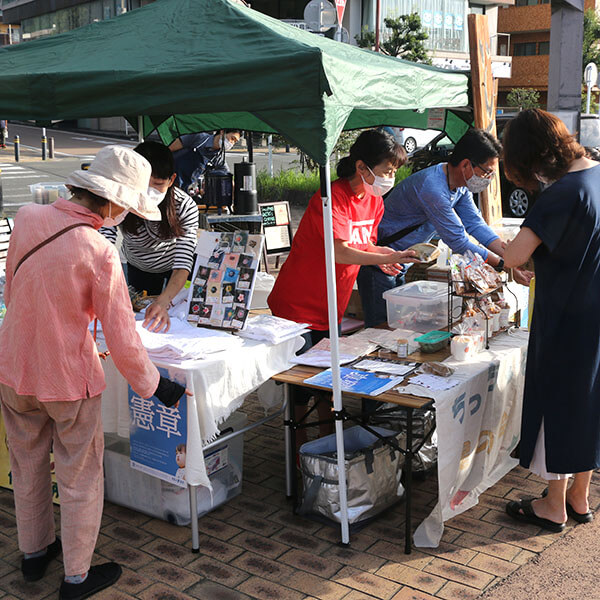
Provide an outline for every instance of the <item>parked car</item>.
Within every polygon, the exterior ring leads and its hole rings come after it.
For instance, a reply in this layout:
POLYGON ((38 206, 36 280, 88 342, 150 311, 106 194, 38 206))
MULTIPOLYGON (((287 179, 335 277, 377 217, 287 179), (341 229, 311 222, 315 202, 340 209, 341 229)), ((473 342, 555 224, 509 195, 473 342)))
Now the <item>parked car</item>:
MULTIPOLYGON (((500 162, 500 180, 503 215, 508 217, 519 218, 525 218, 535 201, 539 192, 526 189, 516 185, 507 179, 504 171, 502 159, 500 162)), ((410 158, 409 163, 415 172, 441 162, 445 162, 455 146, 444 133, 439 133, 436 137, 423 148, 415 152, 410 158)), ((506 118, 497 117, 498 136, 501 137, 504 126, 510 117, 506 118)))
POLYGON ((384 130, 393 135, 398 142, 403 146, 409 155, 416 151, 417 149, 425 146, 439 135, 439 131, 430 129, 424 130, 411 128, 393 127, 384 127, 384 130))

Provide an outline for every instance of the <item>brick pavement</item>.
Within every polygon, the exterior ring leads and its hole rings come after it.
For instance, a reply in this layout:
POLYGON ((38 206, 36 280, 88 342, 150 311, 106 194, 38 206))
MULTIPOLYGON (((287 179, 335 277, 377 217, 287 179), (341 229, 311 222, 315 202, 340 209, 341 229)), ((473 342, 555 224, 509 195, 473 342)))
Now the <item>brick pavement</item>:
MULTIPOLYGON (((517 524, 504 514, 506 500, 543 491, 544 483, 519 466, 482 496, 478 505, 447 523, 442 542, 438 549, 415 549, 410 556, 403 553, 404 507, 401 503, 353 536, 350 549, 338 546, 338 529, 292 515, 284 494, 284 450, 281 423, 270 423, 246 435, 243 493, 200 520, 200 554, 190 553, 191 535, 189 528, 174 526, 107 502, 94 561, 116 560, 124 566, 124 574, 116 586, 94 597, 100 600, 177 600, 181 599, 228 600, 256 599, 265 600, 433 600, 472 600, 545 550, 564 534, 542 534, 538 528, 517 524)), ((37 600, 56 598, 62 572, 60 562, 55 560, 43 581, 26 585, 19 570, 21 555, 17 549, 12 492, 0 489, 0 600, 37 600)), ((415 510, 417 518, 425 516, 437 501, 435 475, 415 484, 415 510)), ((263 414, 256 401, 248 400, 243 407, 253 421, 263 414)), ((593 485, 593 507, 600 505, 600 474, 596 473, 593 485)))

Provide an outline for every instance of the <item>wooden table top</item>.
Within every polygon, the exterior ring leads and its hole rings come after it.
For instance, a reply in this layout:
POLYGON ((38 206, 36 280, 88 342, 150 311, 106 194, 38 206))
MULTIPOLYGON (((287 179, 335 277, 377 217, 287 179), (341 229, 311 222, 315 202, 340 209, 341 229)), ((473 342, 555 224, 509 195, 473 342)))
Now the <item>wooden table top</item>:
MULTIPOLYGON (((433 401, 429 398, 419 397, 408 394, 404 394, 394 390, 390 390, 376 396, 365 396, 360 394, 349 392, 343 392, 343 395, 358 398, 367 398, 379 401, 385 403, 392 403, 407 408, 421 409, 428 405, 433 401)), ((301 365, 297 365, 288 370, 272 376, 272 379, 277 382, 300 386, 310 388, 323 390, 324 388, 307 384, 304 380, 317 374, 325 370, 324 368, 301 365)), ((442 361, 450 355, 449 347, 446 347, 439 352, 427 354, 418 351, 408 356, 406 360, 410 362, 435 362, 442 361)), ((369 356, 371 358, 377 358, 379 354, 375 353, 369 356)))

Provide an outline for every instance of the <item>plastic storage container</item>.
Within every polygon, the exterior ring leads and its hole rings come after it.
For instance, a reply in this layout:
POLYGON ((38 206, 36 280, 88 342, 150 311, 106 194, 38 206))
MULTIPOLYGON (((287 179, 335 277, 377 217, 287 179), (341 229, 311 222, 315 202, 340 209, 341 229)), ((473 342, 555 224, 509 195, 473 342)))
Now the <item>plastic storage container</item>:
MULTIPOLYGON (((448 285, 442 282, 428 281, 416 281, 394 288, 383 293, 387 306, 387 317, 388 325, 392 328, 402 328, 424 333, 445 327, 448 323, 448 285)), ((455 317, 459 317, 462 302, 462 298, 452 297, 453 309, 452 313, 455 317)))
POLYGON ((32 196, 32 201, 38 204, 50 204, 56 201, 60 197, 65 199, 69 197, 69 193, 64 183, 41 182, 29 186, 32 196))
MULTIPOLYGON (((129 440, 114 434, 105 434, 104 472, 105 482, 105 498, 112 502, 169 522, 178 525, 187 525, 191 522, 188 489, 168 483, 130 467, 129 452, 129 440)), ((205 463, 213 488, 213 500, 208 489, 202 486, 197 487, 198 516, 205 514, 241 493, 242 487, 243 457, 243 434, 227 442, 212 449, 205 454, 205 463), (223 466, 211 473, 211 469, 217 462, 223 466)), ((238 411, 232 414, 219 428, 226 435, 234 431, 238 431, 247 424, 247 414, 238 411)))

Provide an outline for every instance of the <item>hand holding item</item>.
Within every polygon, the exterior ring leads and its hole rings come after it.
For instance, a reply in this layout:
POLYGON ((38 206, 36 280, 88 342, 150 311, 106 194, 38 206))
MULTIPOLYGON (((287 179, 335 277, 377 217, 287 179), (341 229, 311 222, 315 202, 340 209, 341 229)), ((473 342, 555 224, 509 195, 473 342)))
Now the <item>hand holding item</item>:
POLYGON ((170 327, 170 318, 168 314, 168 307, 161 301, 157 300, 146 308, 145 317, 143 324, 143 326, 152 332, 167 332, 170 327))
POLYGON ((524 269, 513 268, 512 273, 514 281, 519 284, 523 285, 527 287, 530 285, 531 279, 536 275, 532 272, 524 269))

